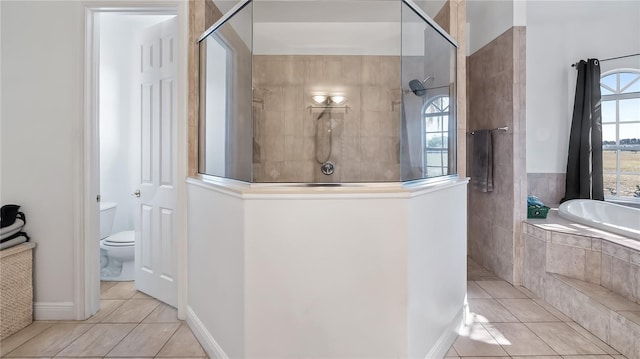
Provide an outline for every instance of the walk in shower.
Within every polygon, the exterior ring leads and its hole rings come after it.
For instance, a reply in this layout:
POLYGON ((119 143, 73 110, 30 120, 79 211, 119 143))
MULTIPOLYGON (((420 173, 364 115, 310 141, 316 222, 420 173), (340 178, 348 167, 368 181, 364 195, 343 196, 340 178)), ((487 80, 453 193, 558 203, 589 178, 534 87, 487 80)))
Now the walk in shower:
POLYGON ((318 183, 399 182, 456 174, 456 46, 454 41, 413 2, 404 0, 350 1, 243 1, 230 10, 200 38, 200 84, 199 173, 249 182, 318 183))
MULTIPOLYGON (((211 358, 444 358, 463 318, 466 289, 467 180, 456 175, 456 47, 454 41, 409 0, 256 0, 239 3, 203 34, 199 42, 200 68, 199 176, 187 178, 188 245, 187 321, 211 358)), ((450 2, 439 2, 440 17, 465 18, 450 2)))

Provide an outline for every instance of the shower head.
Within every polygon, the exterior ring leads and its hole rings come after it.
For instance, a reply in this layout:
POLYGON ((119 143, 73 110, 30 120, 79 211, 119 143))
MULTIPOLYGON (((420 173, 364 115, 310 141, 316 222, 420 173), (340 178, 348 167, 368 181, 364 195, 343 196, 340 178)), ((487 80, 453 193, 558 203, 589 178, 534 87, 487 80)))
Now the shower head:
POLYGON ((417 80, 419 79, 414 79, 409 82, 409 86, 412 92, 417 96, 422 97, 426 96, 427 92, 426 83, 430 80, 434 79, 434 77, 433 76, 429 76, 423 81, 417 80))

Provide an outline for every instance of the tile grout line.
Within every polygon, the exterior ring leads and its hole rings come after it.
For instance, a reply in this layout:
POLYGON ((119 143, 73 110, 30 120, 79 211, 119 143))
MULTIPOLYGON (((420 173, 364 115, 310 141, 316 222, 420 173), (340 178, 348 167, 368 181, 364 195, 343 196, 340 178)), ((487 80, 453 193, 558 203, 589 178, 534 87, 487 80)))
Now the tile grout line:
MULTIPOLYGON (((605 353, 604 355, 612 356, 605 351, 605 350, 601 348, 589 338, 588 338, 564 322, 541 306, 540 307, 558 320, 559 321, 553 321, 531 322, 527 323, 522 321, 511 311, 498 300, 501 299, 519 299, 517 298, 496 298, 492 296, 489 292, 485 290, 485 292, 510 314, 522 324, 539 339, 544 343, 554 352, 558 355, 561 356, 555 349, 528 326, 527 324, 536 323, 562 323, 578 334, 583 338, 600 350, 605 353)), ((482 326, 492 337, 508 355, 508 352, 503 345, 499 343, 498 339, 488 330, 484 323, 480 323, 482 326)), ((531 300, 531 302, 539 306, 530 296, 526 294, 521 292, 523 294, 528 298, 525 299, 531 300)), ((489 322, 485 323, 488 324, 501 323, 499 322, 489 322)), ((515 289, 517 289, 514 285, 509 284, 515 289)), ((571 323, 579 324, 572 320, 571 323)), ((603 355, 601 354, 592 354, 595 355, 603 355)), ((516 323, 515 321, 510 323, 516 323)))
POLYGON ((104 356, 101 357, 104 358, 108 357, 109 353, 110 353, 131 334, 131 332, 138 328, 141 323, 138 323, 128 331, 127 334, 120 339, 104 356))
MULTIPOLYGON (((72 341, 70 343, 60 350, 53 355, 52 358, 56 357, 58 355, 67 348, 77 341, 80 337, 84 336, 87 332, 93 328, 94 328, 97 323, 88 323, 86 324, 91 324, 91 327, 89 328, 72 341)), ((80 325, 83 323, 79 323, 80 325)))
POLYGON ((161 350, 164 349, 171 339, 174 337, 181 326, 182 325, 180 322, 180 324, 167 340, 153 357, 156 358, 159 353, 163 351, 161 350))

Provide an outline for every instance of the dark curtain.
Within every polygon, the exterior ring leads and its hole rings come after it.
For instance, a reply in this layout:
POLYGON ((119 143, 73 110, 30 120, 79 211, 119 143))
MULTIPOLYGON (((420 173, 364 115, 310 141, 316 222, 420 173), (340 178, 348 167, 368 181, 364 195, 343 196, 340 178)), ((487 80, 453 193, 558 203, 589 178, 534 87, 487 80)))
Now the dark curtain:
POLYGON ((600 74, 600 67, 598 59, 588 59, 587 61, 581 60, 577 65, 578 74, 573 114, 570 136, 566 179, 565 196, 561 202, 576 198, 587 199, 604 200, 603 183, 602 140, 601 107, 600 74))

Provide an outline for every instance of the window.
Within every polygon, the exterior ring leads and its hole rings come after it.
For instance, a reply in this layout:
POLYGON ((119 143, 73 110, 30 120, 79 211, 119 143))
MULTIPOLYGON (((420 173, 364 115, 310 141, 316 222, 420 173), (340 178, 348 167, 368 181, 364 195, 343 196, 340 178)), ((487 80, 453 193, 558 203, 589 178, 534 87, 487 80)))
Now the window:
POLYGON ((603 150, 603 161, 604 189, 605 195, 620 197, 633 197, 640 198, 640 70, 624 70, 609 71, 601 77, 603 150))
POLYGON ((450 111, 449 100, 449 96, 436 96, 426 103, 424 112, 425 144, 424 167, 425 177, 443 176, 448 174, 448 149, 449 117, 450 111))

